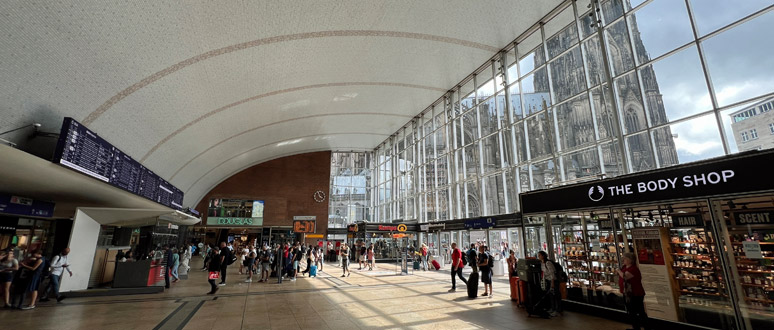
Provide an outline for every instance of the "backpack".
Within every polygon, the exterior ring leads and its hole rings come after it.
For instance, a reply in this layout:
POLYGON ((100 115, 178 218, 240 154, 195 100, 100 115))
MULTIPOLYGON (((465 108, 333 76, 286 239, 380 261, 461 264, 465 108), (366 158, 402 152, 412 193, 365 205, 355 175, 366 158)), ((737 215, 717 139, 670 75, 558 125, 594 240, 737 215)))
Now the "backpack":
POLYGON ((494 264, 493 256, 491 255, 487 252, 484 253, 488 256, 487 257, 488 265, 487 265, 490 269, 493 268, 494 264))
POLYGON ((232 264, 238 259, 234 254, 234 253, 229 251, 228 253, 228 257, 226 261, 227 265, 231 265, 232 264))
POLYGON ((568 276, 561 265, 553 260, 549 260, 554 267, 555 268, 555 272, 557 279, 561 282, 567 282, 568 280, 568 276))
POLYGON ((467 265, 468 261, 467 260, 467 253, 465 253, 460 250, 461 258, 461 262, 463 266, 463 267, 467 265))
POLYGON ((51 275, 51 264, 48 258, 42 257, 41 258, 43 261, 39 267, 43 267, 42 268, 41 278, 43 278, 51 275))

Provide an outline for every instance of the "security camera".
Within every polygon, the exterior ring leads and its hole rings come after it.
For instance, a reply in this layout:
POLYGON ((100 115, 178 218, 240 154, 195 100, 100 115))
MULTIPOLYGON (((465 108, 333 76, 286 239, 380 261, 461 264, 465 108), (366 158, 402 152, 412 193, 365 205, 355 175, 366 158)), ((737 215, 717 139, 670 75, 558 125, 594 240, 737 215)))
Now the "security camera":
POLYGON ((33 123, 32 126, 37 127, 41 127, 41 124, 39 123, 33 123))

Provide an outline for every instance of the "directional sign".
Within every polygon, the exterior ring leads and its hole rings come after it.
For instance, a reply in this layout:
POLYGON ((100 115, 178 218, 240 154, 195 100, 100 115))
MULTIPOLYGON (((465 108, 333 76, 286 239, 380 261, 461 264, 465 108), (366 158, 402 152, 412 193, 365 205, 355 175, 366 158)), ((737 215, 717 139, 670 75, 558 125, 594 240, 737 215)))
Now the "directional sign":
POLYGON ((293 227, 293 231, 296 233, 314 233, 316 228, 315 224, 316 220, 295 220, 294 223, 293 227))

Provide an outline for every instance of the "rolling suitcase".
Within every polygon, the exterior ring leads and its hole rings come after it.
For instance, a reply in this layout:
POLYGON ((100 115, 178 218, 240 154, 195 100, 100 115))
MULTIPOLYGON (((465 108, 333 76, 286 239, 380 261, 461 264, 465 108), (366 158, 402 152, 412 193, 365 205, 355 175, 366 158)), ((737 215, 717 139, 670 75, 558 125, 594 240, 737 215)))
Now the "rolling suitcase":
POLYGON ((432 264, 435 269, 436 270, 440 270, 441 267, 437 260, 432 260, 432 264))
POLYGON ((309 268, 309 276, 312 277, 316 277, 317 275, 317 266, 315 265, 311 265, 309 268))
POLYGON ((468 279, 467 288, 468 297, 472 299, 472 298, 476 298, 478 295, 479 276, 478 272, 474 272, 472 273, 471 273, 468 279))
POLYGON ((413 264, 413 269, 415 270, 419 270, 420 268, 420 262, 418 261, 414 261, 413 264))

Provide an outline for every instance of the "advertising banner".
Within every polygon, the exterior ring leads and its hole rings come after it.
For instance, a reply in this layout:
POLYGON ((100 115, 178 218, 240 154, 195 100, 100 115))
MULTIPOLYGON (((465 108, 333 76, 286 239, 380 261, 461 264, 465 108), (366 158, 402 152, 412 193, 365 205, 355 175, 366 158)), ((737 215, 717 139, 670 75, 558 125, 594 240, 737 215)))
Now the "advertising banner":
POLYGON ((645 307, 649 317, 657 318, 674 321, 678 321, 677 304, 674 288, 674 281, 667 266, 667 262, 670 257, 666 228, 660 227, 653 227, 649 228, 637 228, 632 230, 632 236, 642 278, 642 284, 645 291, 645 307))

